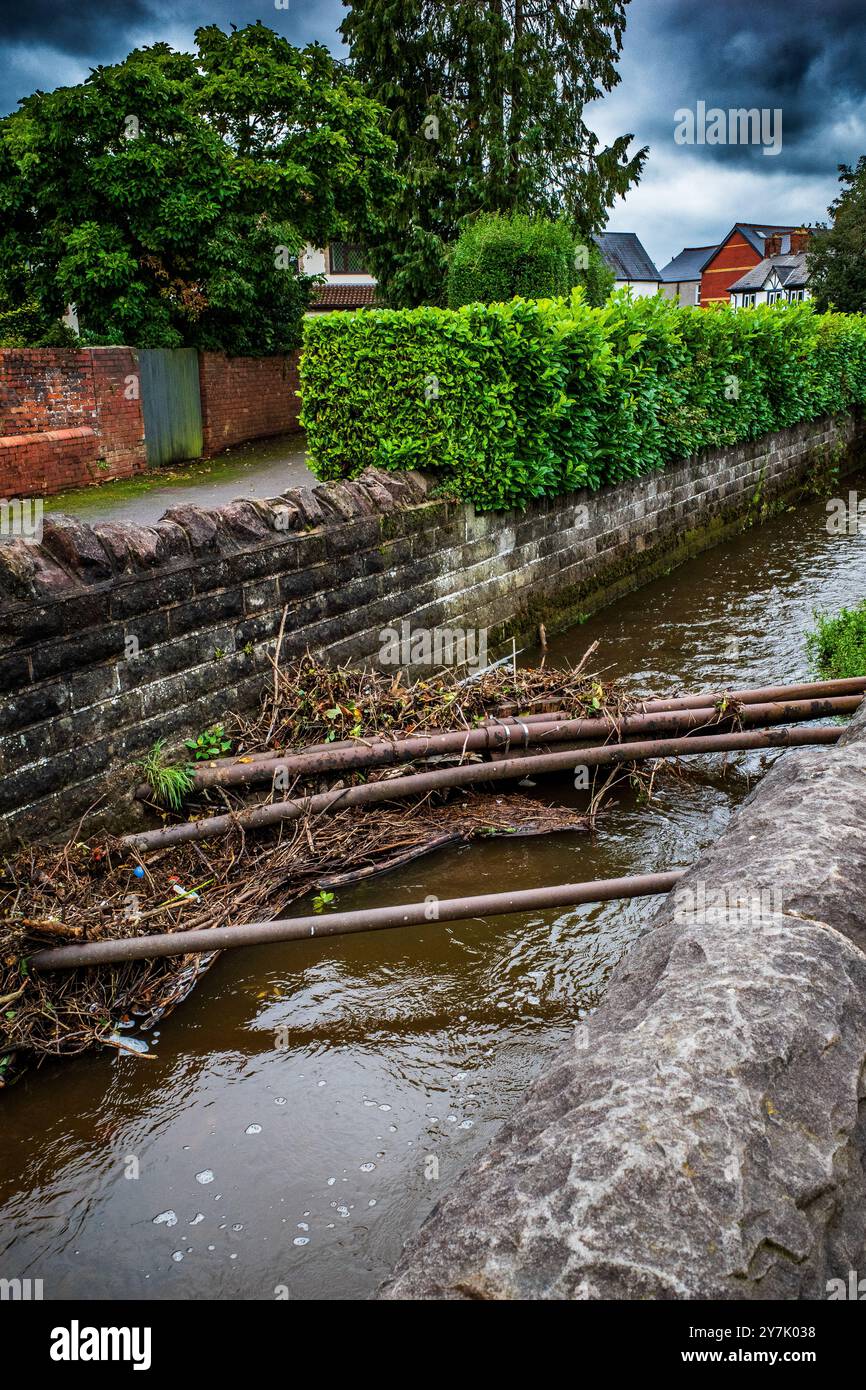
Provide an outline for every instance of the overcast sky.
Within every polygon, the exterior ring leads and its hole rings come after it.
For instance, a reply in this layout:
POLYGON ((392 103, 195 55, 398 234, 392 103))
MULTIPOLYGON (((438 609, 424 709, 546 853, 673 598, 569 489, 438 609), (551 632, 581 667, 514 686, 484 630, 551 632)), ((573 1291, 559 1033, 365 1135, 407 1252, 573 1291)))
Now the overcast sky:
MULTIPOLYGON (((659 267, 685 246, 716 241, 737 221, 795 223, 822 220, 837 189, 837 165, 854 162, 866 149, 866 0, 631 0, 618 89, 592 108, 592 123, 603 138, 634 131, 636 146, 649 145, 650 153, 641 184, 610 214, 609 229, 637 232, 659 267), (782 149, 766 156, 761 147, 735 144, 688 145, 675 143, 675 112, 703 101, 709 109, 753 108, 782 109, 782 149)), ((82 81, 92 66, 119 60, 133 47, 162 40, 189 48, 197 26, 216 22, 225 28, 261 19, 300 45, 315 39, 339 51, 340 0, 290 0, 287 11, 270 0, 2 0, 2 63, 0 67, 0 112, 8 112, 26 93, 82 81)))

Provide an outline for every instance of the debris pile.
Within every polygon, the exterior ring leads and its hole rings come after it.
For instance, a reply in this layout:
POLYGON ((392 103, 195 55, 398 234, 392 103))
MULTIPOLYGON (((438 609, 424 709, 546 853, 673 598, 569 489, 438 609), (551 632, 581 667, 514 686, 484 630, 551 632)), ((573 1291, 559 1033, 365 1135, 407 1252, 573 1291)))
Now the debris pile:
MULTIPOLYGON (((327 816, 312 814, 254 835, 239 830, 212 842, 184 844, 131 858, 119 839, 30 846, 0 862, 0 1087, 16 1077, 27 1060, 81 1052, 100 1045, 136 1051, 129 1029, 145 1033, 186 997, 217 956, 191 955, 67 973, 28 973, 27 957, 48 946, 113 937, 219 926, 281 914, 305 894, 325 895, 428 853, 483 837, 586 832, 588 817, 526 797, 461 792, 453 796, 421 796, 398 806, 383 804, 360 811, 348 808, 327 816)), ((474 685, 461 687, 449 676, 408 685, 365 672, 326 668, 307 658, 291 670, 281 671, 253 718, 231 715, 225 726, 238 755, 352 736, 359 738, 389 730, 466 728, 490 715, 503 699, 549 697, 576 710, 591 709, 607 688, 568 672, 490 672, 474 685)), ((222 807, 238 802, 221 789, 187 797, 183 814, 206 813, 216 794, 222 807)), ((163 805, 159 818, 171 818, 163 805)))
POLYGON ((149 785, 140 790, 161 825, 123 838, 26 848, 0 864, 0 1087, 18 1074, 25 1059, 80 1052, 97 1045, 146 1051, 126 1030, 146 1030, 180 1002, 217 956, 212 952, 61 971, 28 971, 28 958, 48 947, 109 938, 206 929, 277 917, 304 895, 315 892, 314 911, 327 911, 337 889, 404 864, 426 853, 485 836, 586 832, 593 827, 602 798, 617 779, 641 773, 648 792, 661 757, 670 768, 681 755, 836 741, 842 726, 814 727, 816 718, 851 713, 862 697, 866 680, 640 700, 582 670, 593 648, 574 670, 494 668, 465 683, 449 675, 408 683, 373 672, 324 667, 310 657, 283 671, 277 661, 260 709, 251 717, 232 715, 218 738, 198 741, 211 755, 193 767, 167 764, 159 744, 146 764, 149 785), (530 774, 573 772, 579 761, 605 773, 582 814, 523 791, 530 774), (773 727, 798 721, 809 728, 773 727))

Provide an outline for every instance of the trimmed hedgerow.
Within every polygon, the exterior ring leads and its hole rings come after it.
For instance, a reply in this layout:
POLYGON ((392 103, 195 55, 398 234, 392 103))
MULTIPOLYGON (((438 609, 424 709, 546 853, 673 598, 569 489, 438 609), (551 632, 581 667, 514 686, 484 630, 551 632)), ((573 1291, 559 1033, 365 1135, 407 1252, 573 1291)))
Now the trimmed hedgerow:
POLYGON ((524 506, 534 498, 631 479, 709 447, 731 445, 829 413, 841 413, 866 402, 866 317, 815 313, 809 304, 736 309, 688 309, 660 296, 633 300, 625 293, 614 294, 602 308, 592 308, 577 289, 567 298, 394 311, 363 311, 308 320, 301 369, 303 411, 312 468, 321 479, 355 477, 368 465, 438 471, 446 488, 485 510, 524 506))
POLYGON ((302 361, 304 416, 315 474, 322 479, 354 477, 370 464, 388 469, 435 467, 482 509, 525 505, 528 500, 557 491, 557 460, 551 426, 564 398, 564 368, 542 304, 516 300, 510 305, 470 306, 456 313, 436 308, 335 315, 310 322, 302 361))

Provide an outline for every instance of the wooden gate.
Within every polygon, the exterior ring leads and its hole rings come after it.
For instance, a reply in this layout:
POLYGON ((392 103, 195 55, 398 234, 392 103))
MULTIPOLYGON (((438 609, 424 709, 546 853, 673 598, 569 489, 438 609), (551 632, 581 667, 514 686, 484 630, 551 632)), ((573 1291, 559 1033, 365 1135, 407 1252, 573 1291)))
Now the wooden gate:
POLYGON ((202 453, 202 421, 197 350, 189 349, 139 349, 140 395, 144 425, 147 462, 152 467, 200 457, 202 453))

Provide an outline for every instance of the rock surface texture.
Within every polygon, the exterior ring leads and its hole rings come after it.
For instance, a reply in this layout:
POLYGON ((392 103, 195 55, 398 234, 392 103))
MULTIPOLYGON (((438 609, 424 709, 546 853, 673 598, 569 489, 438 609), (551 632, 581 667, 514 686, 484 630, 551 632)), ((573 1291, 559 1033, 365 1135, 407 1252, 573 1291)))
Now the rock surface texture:
POLYGON ((837 746, 784 754, 655 916, 652 927, 615 969, 604 1003, 577 1032, 576 1043, 530 1090, 514 1115, 431 1213, 380 1295, 392 1299, 826 1299, 829 1281, 866 1273, 866 1101, 866 712, 863 706, 837 746))

